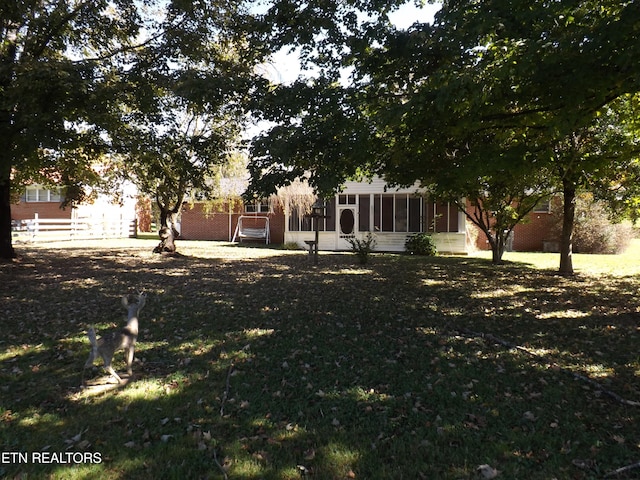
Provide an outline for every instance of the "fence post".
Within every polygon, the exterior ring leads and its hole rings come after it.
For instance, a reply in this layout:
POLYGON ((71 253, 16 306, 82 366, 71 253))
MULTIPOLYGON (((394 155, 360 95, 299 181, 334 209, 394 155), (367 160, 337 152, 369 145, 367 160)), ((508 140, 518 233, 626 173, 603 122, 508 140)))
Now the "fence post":
POLYGON ((39 228, 39 214, 35 212, 34 216, 32 230, 32 241, 34 241, 38 232, 39 228))

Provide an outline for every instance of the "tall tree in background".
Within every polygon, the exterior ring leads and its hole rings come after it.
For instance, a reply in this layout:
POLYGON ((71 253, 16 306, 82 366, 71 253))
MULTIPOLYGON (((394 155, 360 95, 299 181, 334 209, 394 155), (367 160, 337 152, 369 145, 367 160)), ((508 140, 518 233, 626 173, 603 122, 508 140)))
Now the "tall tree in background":
POLYGON ((226 3, 205 2, 202 8, 190 10, 168 8, 168 23, 182 25, 178 33, 168 30, 166 35, 136 52, 139 72, 135 75, 146 94, 130 100, 122 115, 121 127, 113 133, 114 150, 118 151, 116 170, 135 183, 140 191, 154 199, 160 211, 160 243, 155 251, 175 252, 174 238, 178 236, 177 224, 179 213, 187 196, 196 192, 203 198, 215 190, 215 177, 219 170, 240 147, 240 134, 248 119, 247 112, 249 101, 262 84, 262 78, 255 73, 255 67, 261 60, 259 49, 251 48, 240 27, 242 8, 228 10, 226 3))
MULTIPOLYGON (((11 238, 11 193, 27 180, 47 181, 65 187, 66 201, 78 200, 83 194, 82 185, 97 183, 102 177, 94 165, 124 145, 127 122, 134 120, 132 112, 161 115, 159 96, 166 91, 205 112, 210 104, 218 105, 229 100, 229 91, 248 92, 244 80, 236 81, 235 75, 252 69, 254 54, 247 54, 244 65, 235 57, 229 61, 225 47, 243 45, 248 29, 244 21, 248 19, 242 2, 208 1, 193 2, 154 0, 135 2, 128 0, 76 0, 64 2, 50 0, 37 2, 1 2, 0 7, 0 137, 5 144, 0 151, 0 257, 6 259, 15 256, 11 238), (225 32, 226 44, 220 41, 221 32, 225 32)), ((162 148, 157 134, 154 140, 150 128, 140 139, 149 142, 151 150, 162 148)), ((183 102, 179 116, 187 110, 183 102)))

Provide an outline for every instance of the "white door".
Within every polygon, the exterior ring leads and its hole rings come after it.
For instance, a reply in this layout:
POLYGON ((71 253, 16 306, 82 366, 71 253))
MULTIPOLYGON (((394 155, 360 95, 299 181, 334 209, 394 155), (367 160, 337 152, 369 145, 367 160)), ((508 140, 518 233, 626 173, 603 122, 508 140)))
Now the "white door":
POLYGON ((351 245, 348 240, 355 237, 355 233, 357 230, 357 224, 356 205, 350 205, 348 206, 339 206, 337 210, 338 216, 338 224, 336 230, 338 235, 337 242, 337 250, 351 250, 351 245))

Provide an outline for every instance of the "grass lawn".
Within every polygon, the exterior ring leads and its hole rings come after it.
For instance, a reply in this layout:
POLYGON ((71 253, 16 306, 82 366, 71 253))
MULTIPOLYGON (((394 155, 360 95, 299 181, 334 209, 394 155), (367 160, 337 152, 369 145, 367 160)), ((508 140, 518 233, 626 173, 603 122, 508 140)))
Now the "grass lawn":
MULTIPOLYGON (((539 479, 640 478, 640 468, 615 471, 640 461, 640 405, 640 362, 637 324, 640 313, 640 243, 622 256, 574 256, 574 278, 557 277, 558 255, 506 253, 504 266, 492 267, 488 255, 425 258, 401 255, 374 255, 369 265, 359 266, 352 254, 321 254, 319 267, 313 267, 304 252, 242 247, 210 242, 178 242, 183 257, 171 258, 151 254, 155 239, 19 247, 20 261, 0 265, 0 303, 2 315, 0 350, 0 477, 79 479, 99 478, 360 479, 539 479), (126 316, 119 297, 142 288, 149 294, 142 316, 133 377, 124 386, 110 385, 101 369, 87 372, 89 387, 80 389, 82 368, 89 352, 86 329, 94 323, 99 334, 115 327, 126 316), (602 386, 576 378, 576 373, 602 386)), ((113 364, 118 372, 124 371, 124 356, 119 351, 113 364)))

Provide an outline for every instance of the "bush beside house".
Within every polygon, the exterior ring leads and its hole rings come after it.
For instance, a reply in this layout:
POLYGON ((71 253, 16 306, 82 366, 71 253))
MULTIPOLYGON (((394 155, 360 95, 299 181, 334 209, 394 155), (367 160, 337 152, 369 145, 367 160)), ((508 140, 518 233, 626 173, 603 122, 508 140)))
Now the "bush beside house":
MULTIPOLYGON (((617 223, 611 222, 605 203, 594 200, 592 194, 586 193, 578 196, 576 203, 576 212, 573 242, 573 251, 577 253, 610 254, 622 253, 629 245, 634 236, 633 226, 629 222, 617 223)), ((554 209, 551 233, 555 238, 560 238, 562 226, 562 204, 559 208, 554 209)))

